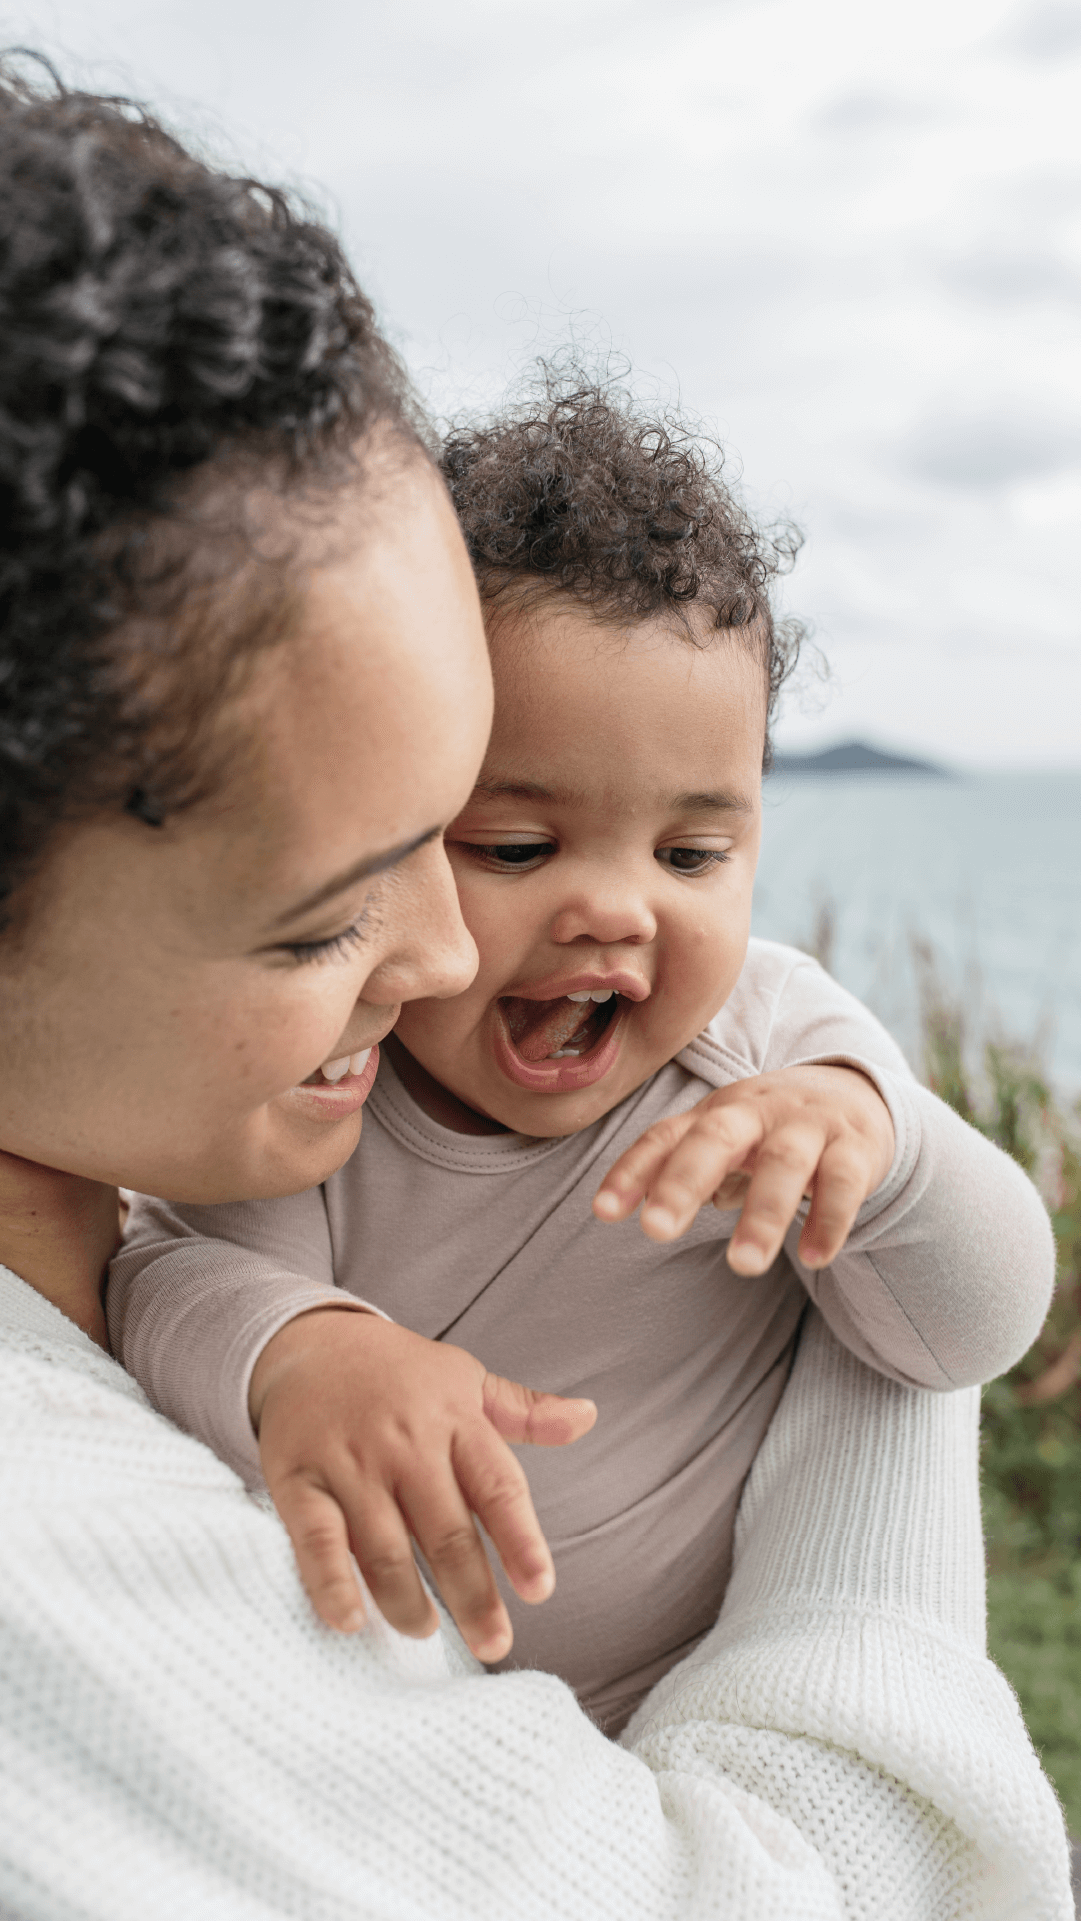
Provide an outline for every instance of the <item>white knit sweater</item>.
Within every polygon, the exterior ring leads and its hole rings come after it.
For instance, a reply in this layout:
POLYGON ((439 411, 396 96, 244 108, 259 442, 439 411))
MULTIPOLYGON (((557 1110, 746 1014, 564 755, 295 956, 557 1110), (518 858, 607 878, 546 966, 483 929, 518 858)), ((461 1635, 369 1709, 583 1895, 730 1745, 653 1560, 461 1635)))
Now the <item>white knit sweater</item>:
POLYGON ((316 1623, 298 1584, 285 1532, 211 1453, 152 1412, 138 1387, 40 1296, 0 1269, 0 1914, 11 1921, 471 1921, 773 1921, 962 1921, 1066 1921, 1072 1912, 1063 1824, 1006 1684, 984 1655, 974 1391, 942 1396, 900 1386, 864 1369, 810 1312, 791 1381, 747 1484, 738 1525, 735 1572, 717 1628, 653 1693, 617 1747, 588 1723, 565 1685, 539 1672, 487 1676, 475 1670, 452 1635, 407 1643, 380 1622, 348 1641, 316 1623))

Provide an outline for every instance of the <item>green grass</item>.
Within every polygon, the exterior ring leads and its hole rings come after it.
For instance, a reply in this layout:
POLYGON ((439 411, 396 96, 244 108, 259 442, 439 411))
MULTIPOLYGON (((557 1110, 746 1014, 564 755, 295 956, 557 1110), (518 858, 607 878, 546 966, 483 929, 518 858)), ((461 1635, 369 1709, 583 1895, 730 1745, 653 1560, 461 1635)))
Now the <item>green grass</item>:
POLYGON ((988 1564, 989 1651, 1016 1690, 1033 1741, 1060 1796, 1072 1834, 1081 1837, 1081 1115, 1057 1101, 1036 1064, 1021 1049, 988 1044, 974 1071, 961 1009, 943 994, 928 949, 916 949, 921 974, 925 1068, 928 1085, 968 1120, 1012 1155, 1038 1183, 1051 1210, 1058 1251, 1058 1280, 1050 1315, 1036 1344, 1009 1374, 984 1389, 982 1423, 982 1485, 988 1564))

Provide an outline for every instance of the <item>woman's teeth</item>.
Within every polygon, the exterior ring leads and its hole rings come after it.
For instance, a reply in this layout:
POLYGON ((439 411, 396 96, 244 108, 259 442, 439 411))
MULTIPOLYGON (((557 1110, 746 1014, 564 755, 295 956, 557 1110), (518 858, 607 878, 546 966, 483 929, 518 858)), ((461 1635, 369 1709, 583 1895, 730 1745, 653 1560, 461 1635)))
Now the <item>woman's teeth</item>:
POLYGON ((353 1054, 337 1058, 323 1063, 321 1070, 324 1080, 333 1084, 338 1082, 348 1074, 354 1076, 359 1075, 363 1070, 370 1056, 371 1048, 353 1054))

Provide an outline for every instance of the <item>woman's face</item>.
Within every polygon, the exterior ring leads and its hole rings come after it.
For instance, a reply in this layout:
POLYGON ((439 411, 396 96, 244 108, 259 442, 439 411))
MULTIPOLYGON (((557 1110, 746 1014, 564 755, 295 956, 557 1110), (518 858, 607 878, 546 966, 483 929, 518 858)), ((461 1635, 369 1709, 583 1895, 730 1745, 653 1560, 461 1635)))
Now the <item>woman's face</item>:
POLYGON ((417 459, 381 475, 378 492, 343 501, 309 575, 291 637, 259 659, 236 712, 258 743, 214 800, 153 828, 122 813, 63 830, 27 891, 23 931, 0 940, 0 1148, 53 1167, 181 1200, 208 1201, 286 1194, 320 1182, 354 1150, 376 1057, 331 1080, 320 1069, 371 1048, 395 1023, 402 1000, 459 993, 474 975, 477 954, 462 922, 440 832, 468 798, 483 755, 491 718, 490 676, 476 591, 453 513, 434 474, 417 459))

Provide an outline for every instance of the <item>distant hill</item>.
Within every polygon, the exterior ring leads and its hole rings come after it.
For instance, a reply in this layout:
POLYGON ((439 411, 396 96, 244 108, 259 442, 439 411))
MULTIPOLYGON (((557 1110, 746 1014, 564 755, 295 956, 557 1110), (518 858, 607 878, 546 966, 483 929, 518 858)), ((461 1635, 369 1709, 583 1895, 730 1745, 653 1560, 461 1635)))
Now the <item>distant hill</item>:
POLYGON ((925 778, 952 778, 950 770, 930 761, 889 754, 859 741, 849 741, 819 753, 801 754, 778 752, 774 758, 773 772, 784 775, 861 773, 902 774, 925 778))

